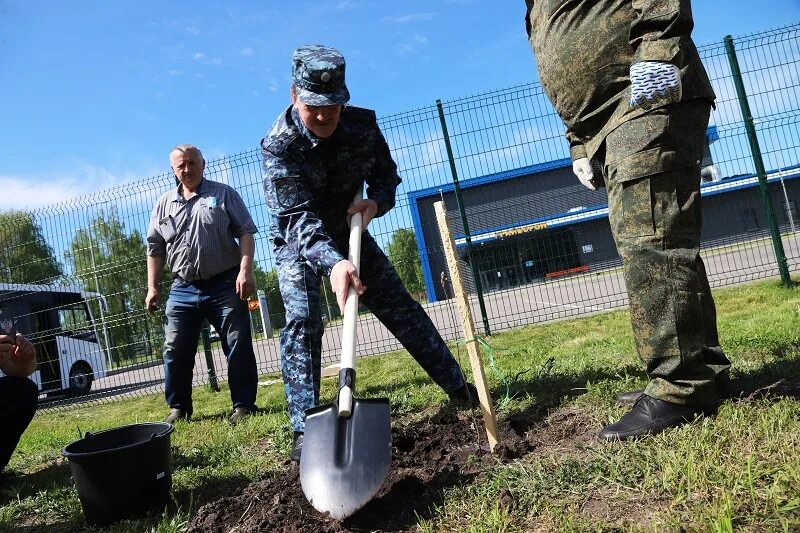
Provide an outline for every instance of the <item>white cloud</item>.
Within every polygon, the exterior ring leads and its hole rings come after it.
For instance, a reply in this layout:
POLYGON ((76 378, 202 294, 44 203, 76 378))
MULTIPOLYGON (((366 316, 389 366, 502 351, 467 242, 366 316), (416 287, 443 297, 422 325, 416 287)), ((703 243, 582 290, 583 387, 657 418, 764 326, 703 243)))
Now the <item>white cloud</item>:
POLYGON ((241 55, 244 56, 251 56, 255 53, 254 52, 253 48, 249 47, 244 47, 240 52, 241 55))
POLYGON ((394 16, 387 16, 382 18, 385 22, 402 24, 405 23, 423 21, 428 21, 432 20, 437 17, 437 12, 431 12, 427 13, 419 13, 409 14, 394 16))
MULTIPOLYGON (((272 93, 276 93, 283 85, 279 84, 278 80, 273 76, 268 76, 262 75, 261 80, 266 88, 272 93)), ((290 79, 286 83, 285 87, 289 87, 290 79)))
POLYGON ((201 35, 201 31, 196 25, 186 26, 185 29, 186 33, 188 33, 192 35, 201 35))
POLYGON ((174 76, 180 76, 184 74, 185 73, 181 70, 177 69, 172 69, 169 71, 169 75, 174 76))
POLYGON ((362 5, 362 2, 358 0, 339 0, 335 6, 336 11, 344 11, 356 9, 362 5))
POLYGON ((204 52, 196 52, 193 57, 194 60, 201 63, 219 66, 223 65, 224 61, 222 57, 218 56, 210 57, 204 52))
POLYGON ((404 36, 403 39, 395 44, 395 49, 401 54, 408 54, 416 52, 419 47, 428 43, 428 39, 424 36, 419 34, 415 34, 410 36, 404 36))
MULTIPOLYGON (((15 209, 35 209, 58 204, 68 204, 76 198, 112 188, 157 174, 156 172, 142 173, 127 172, 123 175, 115 174, 104 167, 81 160, 75 160, 67 172, 59 174, 16 176, 0 175, 0 189, 5 193, 0 196, 0 211, 15 209)), ((126 195, 126 202, 131 200, 126 195)))
POLYGON ((88 192, 85 188, 85 184, 80 180, 69 179, 58 181, 47 180, 36 177, 26 178, 10 176, 0 176, 0 187, 4 192, 0 197, 0 210, 4 211, 16 209, 33 209, 61 202, 88 192))
POLYGON ((360 8, 363 4, 363 2, 359 0, 340 0, 336 2, 311 2, 300 17, 321 17, 332 14, 341 12, 350 11, 360 8))

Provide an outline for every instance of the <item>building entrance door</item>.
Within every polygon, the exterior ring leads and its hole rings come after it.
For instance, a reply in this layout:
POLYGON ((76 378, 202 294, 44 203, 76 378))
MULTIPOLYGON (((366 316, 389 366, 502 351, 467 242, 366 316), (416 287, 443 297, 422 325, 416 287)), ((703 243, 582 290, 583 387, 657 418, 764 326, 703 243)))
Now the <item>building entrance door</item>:
POLYGON ((558 230, 526 235, 507 240, 502 240, 480 248, 475 251, 476 265, 483 288, 487 292, 511 288, 545 278, 547 274, 580 266, 580 257, 573 229, 559 229, 558 230))

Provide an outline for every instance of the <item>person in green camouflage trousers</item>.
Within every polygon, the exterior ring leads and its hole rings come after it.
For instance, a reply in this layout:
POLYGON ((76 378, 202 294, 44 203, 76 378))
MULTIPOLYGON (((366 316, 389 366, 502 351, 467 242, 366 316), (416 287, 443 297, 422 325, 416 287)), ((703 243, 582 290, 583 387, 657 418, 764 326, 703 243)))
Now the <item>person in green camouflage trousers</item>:
POLYGON ((575 175, 590 189, 607 186, 611 228, 623 263, 635 343, 651 380, 643 392, 625 393, 620 399, 635 400, 633 408, 618 421, 601 429, 600 438, 620 439, 657 433, 702 415, 714 414, 722 392, 726 387, 730 364, 718 342, 715 307, 698 247, 701 228, 700 168, 714 92, 690 35, 693 27, 690 0, 527 0, 526 25, 530 43, 536 57, 542 85, 565 124, 575 175))

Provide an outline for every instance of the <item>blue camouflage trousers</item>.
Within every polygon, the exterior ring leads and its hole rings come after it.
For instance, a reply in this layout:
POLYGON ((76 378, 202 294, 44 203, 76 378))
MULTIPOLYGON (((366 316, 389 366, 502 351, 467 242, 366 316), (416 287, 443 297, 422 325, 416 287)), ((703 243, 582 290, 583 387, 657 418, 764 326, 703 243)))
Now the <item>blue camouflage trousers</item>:
MULTIPOLYGON (((279 284, 286 312, 287 323, 281 334, 281 366, 292 429, 296 432, 304 432, 306 410, 316 406, 319 401, 321 362, 321 348, 323 329, 320 306, 320 276, 296 254, 277 253, 279 284)), ((390 262, 368 232, 363 232, 362 237, 360 276, 367 289, 359 299, 400 342, 435 382, 446 392, 452 392, 463 386, 464 378, 461 369, 422 306, 410 296, 390 262)), ((340 251, 346 251, 347 242, 336 244, 340 251)))

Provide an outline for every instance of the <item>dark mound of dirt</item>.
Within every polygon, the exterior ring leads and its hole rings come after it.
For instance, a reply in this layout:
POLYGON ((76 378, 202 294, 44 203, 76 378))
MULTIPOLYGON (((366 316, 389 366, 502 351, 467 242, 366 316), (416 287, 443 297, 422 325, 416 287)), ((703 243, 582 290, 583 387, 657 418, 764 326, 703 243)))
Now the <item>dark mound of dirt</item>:
MULTIPOLYGON (((431 517, 436 506, 441 504, 445 489, 463 484, 493 465, 528 453, 536 444, 533 439, 527 439, 524 431, 504 425, 500 429, 500 443, 493 454, 489 454, 482 420, 477 413, 457 413, 443 410, 423 422, 392 430, 393 456, 389 474, 380 492, 363 508, 343 521, 338 521, 320 513, 309 504, 301 490, 298 467, 290 464, 282 474, 248 486, 239 494, 211 502, 201 507, 188 529, 189 533, 210 532, 287 532, 410 531, 415 529, 419 518, 431 517)), ((501 504, 511 497, 506 494, 498 494, 501 504)))

